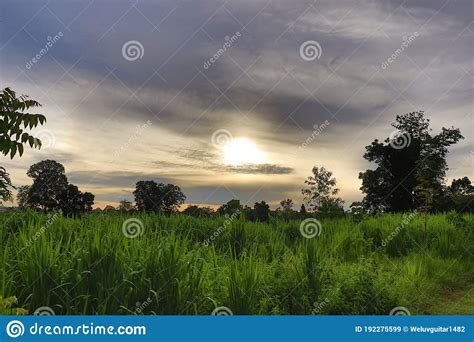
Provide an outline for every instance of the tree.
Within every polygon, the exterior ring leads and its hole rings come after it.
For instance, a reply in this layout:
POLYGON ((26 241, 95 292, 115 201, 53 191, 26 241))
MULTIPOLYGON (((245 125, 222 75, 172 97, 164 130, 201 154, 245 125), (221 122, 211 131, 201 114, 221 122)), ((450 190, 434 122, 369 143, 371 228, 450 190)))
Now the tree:
POLYGON ((4 168, 0 166, 0 204, 4 201, 10 201, 12 198, 12 194, 10 189, 12 186, 10 177, 5 168, 4 168))
POLYGON ((435 207, 440 211, 449 211, 454 210, 458 212, 474 212, 474 187, 468 177, 464 177, 459 179, 453 179, 451 185, 447 187, 444 193, 444 196, 435 200, 435 207))
POLYGON ((18 189, 17 195, 17 199, 18 207, 21 209, 26 209, 32 206, 29 203, 29 198, 30 186, 24 185, 26 186, 20 186, 18 189))
POLYGON ((242 211, 242 208, 240 204, 240 201, 236 199, 232 199, 217 209, 217 213, 221 215, 226 215, 230 216, 235 213, 238 212, 242 211))
POLYGON ((448 187, 448 190, 453 194, 469 195, 474 193, 474 187, 468 177, 462 177, 464 178, 457 179, 453 179, 451 186, 448 187))
POLYGON ((394 135, 380 142, 376 139, 366 148, 365 159, 378 165, 375 170, 367 170, 359 174, 362 184, 361 190, 365 195, 363 202, 366 209, 371 213, 384 212, 399 212, 412 210, 425 203, 430 202, 429 196, 436 198, 442 196, 444 180, 447 169, 446 158, 449 146, 456 143, 463 138, 459 130, 453 127, 448 129, 442 128, 442 132, 434 136, 430 134, 429 119, 425 119, 423 110, 403 115, 397 115, 396 120, 392 125, 396 130, 394 135))
POLYGON ((304 218, 306 218, 307 214, 307 212, 306 208, 304 204, 302 204, 300 208, 300 212, 299 212, 301 217, 304 218))
POLYGON ((58 197, 59 208, 65 216, 76 216, 85 212, 92 210, 92 206, 94 202, 94 195, 88 192, 82 193, 76 185, 68 184, 58 197))
POLYGON ((129 201, 124 199, 119 202, 119 206, 118 206, 117 210, 123 212, 130 212, 134 210, 134 208, 132 202, 129 201))
POLYGON ((41 208, 46 211, 59 207, 59 197, 68 186, 68 182, 63 165, 53 160, 45 160, 32 165, 26 174, 33 179, 33 183, 30 188, 29 193, 29 204, 33 207, 41 208))
POLYGON ((260 201, 262 202, 256 202, 254 205, 255 220, 258 222, 263 222, 268 223, 269 221, 269 205, 264 201, 260 201))
POLYGON ((333 176, 332 172, 327 170, 323 167, 319 168, 315 166, 312 170, 313 176, 308 177, 306 181, 305 180, 306 188, 301 189, 306 203, 310 207, 312 211, 331 214, 336 212, 338 213, 343 212, 343 200, 336 196, 340 190, 336 186, 336 180, 333 176))
POLYGON ((288 211, 292 210, 294 204, 292 199, 285 199, 280 202, 280 205, 283 211, 287 210, 288 211))
POLYGON ((45 211, 50 211, 54 209, 60 209, 64 215, 73 216, 92 210, 95 196, 89 192, 82 193, 75 185, 69 184, 65 173, 65 169, 63 165, 53 160, 45 160, 32 165, 26 174, 33 179, 33 185, 21 187, 17 197, 20 208, 32 207, 33 208, 39 208, 45 211))
MULTIPOLYGON (((17 97, 15 92, 7 87, 0 92, 0 152, 4 155, 10 154, 10 158, 13 159, 17 152, 21 157, 24 151, 24 144, 28 143, 30 147, 41 148, 41 141, 31 135, 26 131, 46 122, 45 116, 38 114, 23 113, 28 109, 42 106, 34 100, 28 100, 28 96, 24 95, 17 97)), ((8 201, 12 199, 12 194, 11 189, 15 189, 5 168, 0 166, 0 200, 4 201, 8 201)))
POLYGON ((183 214, 194 217, 208 218, 212 216, 214 212, 211 208, 207 207, 199 207, 195 205, 190 205, 185 209, 183 210, 183 214))
POLYGON ((83 195, 83 199, 84 211, 92 211, 92 208, 94 204, 95 197, 96 196, 89 192, 84 192, 83 195))
POLYGON ((294 204, 292 199, 286 199, 281 201, 280 202, 280 208, 277 208, 276 213, 280 214, 282 219, 286 221, 287 221, 293 218, 297 218, 297 213, 293 208, 294 204))
POLYGON ((186 197, 178 186, 171 184, 157 183, 153 181, 140 181, 136 183, 136 190, 133 192, 138 210, 149 212, 158 212, 168 214, 175 212, 184 201, 186 197))

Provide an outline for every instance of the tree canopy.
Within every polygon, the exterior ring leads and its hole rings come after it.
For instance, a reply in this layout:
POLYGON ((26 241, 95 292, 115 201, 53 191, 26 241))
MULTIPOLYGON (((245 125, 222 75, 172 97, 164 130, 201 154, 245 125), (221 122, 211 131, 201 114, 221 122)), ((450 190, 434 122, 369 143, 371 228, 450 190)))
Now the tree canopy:
POLYGON ((33 179, 33 183, 29 190, 28 201, 31 206, 40 208, 44 210, 50 210, 59 207, 59 198, 62 192, 66 190, 68 185, 68 180, 65 174, 65 169, 63 165, 53 160, 43 160, 31 166, 27 172, 27 175, 33 179))
POLYGON ((392 125, 396 130, 393 135, 382 142, 376 140, 366 147, 366 152, 363 157, 370 162, 376 163, 377 167, 373 170, 369 169, 359 174, 362 184, 361 190, 365 195, 363 202, 365 208, 371 212, 400 212, 412 210, 426 203, 435 201, 443 195, 444 183, 447 169, 446 156, 448 152, 448 147, 458 142, 463 137, 457 128, 443 128, 439 134, 431 135, 429 125, 429 119, 425 119, 423 110, 398 116, 392 125))
POLYGON ((69 216, 75 216, 92 210, 95 196, 89 192, 82 193, 77 186, 68 183, 68 180, 65 174, 65 169, 63 165, 53 160, 43 160, 31 166, 26 174, 33 179, 33 185, 20 187, 17 197, 18 204, 22 208, 37 208, 46 211, 57 210, 61 210, 64 215, 69 216))
MULTIPOLYGON (((27 131, 45 123, 46 119, 44 115, 38 114, 25 113, 26 110, 42 106, 37 101, 31 100, 25 94, 17 97, 16 92, 7 87, 0 92, 0 152, 4 155, 10 155, 11 160, 17 154, 22 157, 24 150, 24 145, 28 143, 31 148, 41 148, 41 141, 28 133, 27 131)), ((0 166, 0 201, 7 201, 12 199, 12 194, 11 189, 14 188, 8 173, 5 168, 0 166)))
POLYGON ((148 181, 140 181, 136 183, 136 189, 133 193, 135 198, 137 209, 141 211, 152 212, 159 212, 169 214, 176 211, 186 198, 179 186, 171 184, 157 183, 154 181, 150 180, 148 181))
POLYGON ((307 205, 312 211, 314 211, 326 214, 335 214, 343 212, 343 205, 344 201, 340 198, 336 196, 340 190, 336 186, 336 180, 333 176, 333 173, 323 167, 314 166, 312 170, 313 175, 307 178, 305 182, 306 187, 301 190, 307 205))

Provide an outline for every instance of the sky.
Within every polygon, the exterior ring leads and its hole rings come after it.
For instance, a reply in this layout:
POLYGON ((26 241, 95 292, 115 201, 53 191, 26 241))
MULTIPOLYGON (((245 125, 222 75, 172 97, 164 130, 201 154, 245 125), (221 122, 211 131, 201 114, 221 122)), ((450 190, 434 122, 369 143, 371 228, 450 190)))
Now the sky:
POLYGON ((53 159, 64 164, 69 182, 96 195, 96 206, 115 205, 122 199, 133 200, 132 192, 138 180, 151 180, 179 185, 187 197, 186 202, 214 207, 235 198, 248 205, 264 199, 275 208, 282 199, 291 198, 299 205, 302 201, 301 189, 313 166, 323 166, 333 172, 346 206, 361 199, 359 172, 375 167, 362 158, 366 147, 375 139, 385 139, 394 131, 391 125, 396 115, 422 110, 431 121, 434 134, 443 127, 459 127, 465 139, 450 149, 448 179, 473 175, 473 46, 474 29, 472 1, 314 1, 254 0, 213 1, 204 0, 134 1, 90 0, 78 1, 0 0, 0 88, 10 86, 19 93, 28 95, 42 104, 40 112, 47 117, 47 124, 32 131, 44 142, 41 150, 26 150, 22 158, 0 157, 16 186, 32 184, 26 173, 29 166, 44 159, 53 159))

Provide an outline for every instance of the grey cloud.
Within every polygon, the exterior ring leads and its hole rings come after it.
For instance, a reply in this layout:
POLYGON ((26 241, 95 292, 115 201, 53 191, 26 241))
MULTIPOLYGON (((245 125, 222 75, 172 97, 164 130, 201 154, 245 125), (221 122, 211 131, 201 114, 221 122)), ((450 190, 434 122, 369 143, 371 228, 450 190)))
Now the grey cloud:
MULTIPOLYGON (((176 137, 183 136, 197 143, 189 151, 179 146, 168 146, 157 136, 157 146, 149 147, 149 154, 174 153, 176 158, 155 157, 163 161, 154 164, 162 173, 142 175, 172 179, 191 177, 202 173, 284 175, 299 171, 283 165, 274 164, 233 167, 221 165, 208 145, 215 129, 227 128, 235 135, 250 136, 271 146, 276 143, 295 150, 311 133, 313 125, 329 120, 332 124, 318 138, 318 145, 336 151, 347 145, 361 151, 381 129, 388 129, 396 114, 419 109, 429 110, 426 114, 439 126, 449 126, 452 121, 458 126, 470 125, 469 109, 472 95, 472 3, 468 1, 404 1, 400 0, 349 2, 319 1, 227 1, 200 1, 138 1, 134 9, 131 1, 116 1, 112 7, 106 2, 77 1, 72 4, 52 2, 25 27, 34 39, 21 29, 46 1, 2 2, 3 20, 0 24, 0 53, 2 80, 8 84, 26 86, 19 90, 40 99, 49 112, 48 117, 70 116, 72 122, 85 122, 108 129, 107 122, 111 121, 131 125, 149 120, 156 126, 176 137), (22 75, 18 72, 40 50, 47 38, 62 30, 65 36, 35 66, 22 75), (311 62, 303 61, 299 54, 299 47, 305 40, 317 40, 322 46, 322 58, 311 62), (139 40, 144 46, 143 58, 133 62, 125 60, 121 53, 122 44, 129 40, 139 40), (240 30, 242 35, 207 71, 202 65, 223 45, 225 38, 240 30), (399 48, 405 36, 419 30, 420 36, 384 70, 380 65, 399 48), (74 20, 68 31, 50 12, 67 24, 74 20)), ((99 175, 91 183, 127 187, 140 173, 99 175)), ((64 151, 47 157, 66 162, 82 158, 64 151)), ((86 182, 91 177, 78 171, 70 176, 86 182)), ((81 139, 90 139, 88 131, 81 131, 81 139)))
POLYGON ((241 173, 246 174, 265 174, 269 175, 282 174, 288 174, 293 172, 293 169, 289 167, 285 167, 273 164, 247 164, 247 165, 228 167, 222 168, 229 172, 241 173))

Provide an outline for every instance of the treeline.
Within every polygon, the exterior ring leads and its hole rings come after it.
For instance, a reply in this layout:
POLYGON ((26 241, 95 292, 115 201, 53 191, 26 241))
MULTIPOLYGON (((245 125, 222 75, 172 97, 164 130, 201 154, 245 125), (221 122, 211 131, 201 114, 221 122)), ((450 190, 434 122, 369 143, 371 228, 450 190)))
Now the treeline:
POLYGON ((77 186, 69 183, 65 173, 65 169, 63 165, 53 160, 45 160, 31 166, 26 174, 33 180, 32 185, 19 187, 17 197, 18 206, 22 209, 37 209, 47 212, 55 210, 60 210, 65 216, 75 216, 92 210, 95 197, 91 192, 81 192, 77 186))
MULTIPOLYGON (((464 138, 458 128, 442 128, 440 133, 432 134, 428 119, 424 118, 424 111, 398 115, 392 126, 396 129, 382 142, 377 139, 367 146, 363 158, 376 165, 376 169, 369 169, 359 174, 362 183, 363 201, 350 204, 350 212, 356 215, 414 211, 441 212, 454 210, 458 212, 474 212, 474 187, 468 177, 453 180, 450 186, 446 184, 448 148, 464 138)), ((305 201, 299 211, 293 209, 293 201, 289 199, 283 200, 277 210, 271 211, 266 201, 257 202, 251 207, 241 205, 237 198, 223 205, 215 212, 209 208, 190 206, 182 212, 187 215, 203 217, 214 215, 231 215, 238 211, 248 219, 253 221, 268 222, 270 214, 286 219, 299 218, 315 214, 327 216, 344 216, 344 201, 338 197, 339 190, 331 171, 315 166, 301 191, 305 201)), ((45 160, 31 166, 26 174, 33 179, 32 185, 19 187, 17 198, 19 208, 31 208, 44 211, 61 210, 65 215, 72 216, 91 211, 95 196, 88 192, 81 192, 78 187, 68 182, 63 165, 53 160, 45 160)), ((18 96, 8 87, 0 92, 0 152, 11 157, 22 156, 25 147, 40 148, 42 141, 26 132, 46 122, 45 115, 24 112, 39 107, 39 103, 24 95, 18 96)), ((117 209, 121 211, 139 211, 169 214, 177 212, 187 198, 178 185, 158 183, 152 180, 138 181, 134 192, 135 205, 125 199, 117 209)), ((11 201, 14 187, 6 169, 0 165, 0 201, 11 201)), ((106 211, 116 209, 108 205, 106 211)))
MULTIPOLYGON (((237 216, 242 217, 249 221, 269 223, 271 217, 285 220, 286 221, 294 219, 303 219, 311 216, 312 214, 307 212, 303 203, 298 211, 293 209, 293 201, 289 199, 280 202, 280 207, 272 211, 269 205, 264 201, 254 203, 253 207, 241 204, 240 200, 236 199, 232 199, 215 210, 209 207, 193 205, 188 205, 181 213, 188 216, 199 218, 211 218, 217 216, 223 216, 230 217, 237 216)), ((106 206, 103 210, 99 209, 95 209, 95 211, 105 212, 109 213, 114 212, 132 213, 141 211, 138 206, 133 205, 129 200, 122 200, 116 208, 110 205, 106 206)), ((159 213, 164 213, 164 211, 156 211, 159 213)), ((174 213, 178 213, 177 209, 174 213)))

